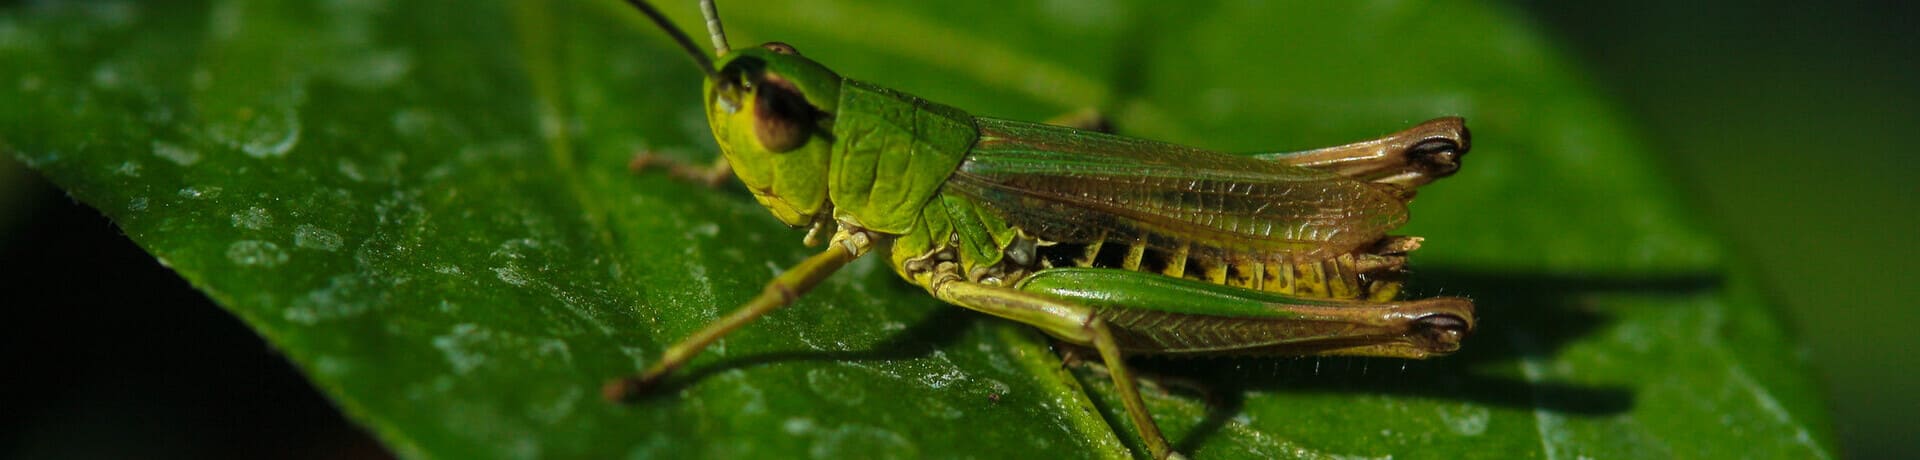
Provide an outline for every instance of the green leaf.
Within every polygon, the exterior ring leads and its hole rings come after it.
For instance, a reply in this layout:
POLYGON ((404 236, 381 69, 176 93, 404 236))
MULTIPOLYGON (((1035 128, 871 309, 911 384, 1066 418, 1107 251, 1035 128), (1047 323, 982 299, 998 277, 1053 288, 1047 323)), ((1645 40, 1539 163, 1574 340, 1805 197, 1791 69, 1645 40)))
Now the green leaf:
MULTIPOLYGON (((640 149, 703 162, 713 151, 698 99, 699 75, 659 31, 617 1, 253 1, 169 3, 41 1, 0 12, 0 146, 114 219, 129 236, 277 345, 353 417, 406 457, 1123 457, 1143 451, 1103 374, 1067 369, 1033 330, 942 305, 871 259, 858 262, 794 305, 742 329, 702 355, 661 396, 627 408, 599 401, 599 382, 649 364, 666 346, 748 298, 772 275, 810 252, 739 189, 703 190, 656 174, 628 175, 625 163, 640 149)), ((1409 233, 1429 238, 1416 257, 1416 294, 1468 294, 1479 303, 1481 328, 1458 356, 1423 362, 1335 359, 1143 360, 1160 378, 1147 402, 1180 450, 1199 458, 1333 457, 1831 457, 1832 440, 1803 364, 1764 297, 1685 208, 1629 125, 1522 17, 1487 3, 1322 2, 1298 5, 1064 1, 911 5, 839 1, 722 2, 736 47, 778 38, 843 73, 992 116, 1033 120, 1088 106, 1112 113, 1123 133, 1230 151, 1288 151, 1376 136, 1432 116, 1464 114, 1478 135, 1463 172, 1422 192, 1409 233)), ((678 24, 699 26, 693 7, 666 4, 678 24)))

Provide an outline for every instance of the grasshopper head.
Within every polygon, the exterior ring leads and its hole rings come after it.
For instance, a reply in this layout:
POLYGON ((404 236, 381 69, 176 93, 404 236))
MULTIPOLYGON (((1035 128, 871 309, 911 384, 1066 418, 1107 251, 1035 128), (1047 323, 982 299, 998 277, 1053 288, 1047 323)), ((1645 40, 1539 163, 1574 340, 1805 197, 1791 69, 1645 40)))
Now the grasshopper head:
POLYGON ((842 78, 827 68, 804 57, 787 44, 772 42, 756 48, 733 50, 729 47, 713 0, 702 0, 701 7, 717 59, 710 58, 659 10, 644 0, 627 0, 671 37, 706 75, 704 91, 709 124, 730 167, 761 203, 783 222, 795 227, 809 225, 827 208, 829 151, 833 140, 831 135, 842 78))
POLYGON ((772 42, 760 47, 735 50, 717 60, 717 72, 704 85, 706 112, 717 143, 736 174, 762 204, 783 222, 793 226, 807 225, 826 207, 829 157, 841 78, 829 69, 803 56, 784 43, 772 42))

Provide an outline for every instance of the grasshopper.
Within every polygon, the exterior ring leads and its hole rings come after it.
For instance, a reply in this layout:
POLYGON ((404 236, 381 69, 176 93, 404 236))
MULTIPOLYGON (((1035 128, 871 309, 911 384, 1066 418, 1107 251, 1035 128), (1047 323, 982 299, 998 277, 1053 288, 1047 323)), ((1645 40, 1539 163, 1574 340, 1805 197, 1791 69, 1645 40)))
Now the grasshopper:
MULTIPOLYGON (((662 357, 638 375, 608 382, 603 391, 609 400, 630 401, 652 388, 719 338, 789 303, 853 260, 877 250, 897 274, 945 303, 1034 326, 1063 344, 1097 351, 1152 458, 1177 457, 1151 418, 1123 358, 1129 355, 1339 355, 1419 359, 1453 353, 1474 327, 1473 303, 1457 296, 1397 301, 1408 254, 1422 239, 1386 234, 1404 223, 1415 188, 1456 172, 1470 140, 1462 118, 1438 118, 1378 139, 1302 152, 1235 155, 1063 126, 988 118, 835 73, 781 42, 730 50, 712 0, 700 2, 716 55, 711 59, 682 31, 644 0, 629 0, 691 56, 703 74, 706 116, 723 155, 711 166, 670 165, 674 174, 716 186, 733 175, 782 223, 809 229, 805 242, 817 247, 824 232, 832 232, 824 249, 780 274, 747 304, 667 348, 662 357)), ((639 167, 663 161, 642 159, 639 167)))

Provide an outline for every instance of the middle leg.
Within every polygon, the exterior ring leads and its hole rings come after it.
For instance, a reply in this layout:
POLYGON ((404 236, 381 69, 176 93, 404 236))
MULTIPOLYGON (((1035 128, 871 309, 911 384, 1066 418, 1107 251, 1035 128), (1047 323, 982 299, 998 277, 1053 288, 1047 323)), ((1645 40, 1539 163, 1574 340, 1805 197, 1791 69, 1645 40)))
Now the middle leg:
POLYGON ((1182 458, 1173 452, 1148 411, 1132 376, 1127 369, 1124 358, 1108 324, 1097 316, 1091 307, 1002 287, 964 281, 955 276, 934 283, 933 291, 936 297, 955 305, 1034 326, 1067 343, 1093 348, 1099 353, 1121 397, 1129 416, 1155 459, 1182 458))

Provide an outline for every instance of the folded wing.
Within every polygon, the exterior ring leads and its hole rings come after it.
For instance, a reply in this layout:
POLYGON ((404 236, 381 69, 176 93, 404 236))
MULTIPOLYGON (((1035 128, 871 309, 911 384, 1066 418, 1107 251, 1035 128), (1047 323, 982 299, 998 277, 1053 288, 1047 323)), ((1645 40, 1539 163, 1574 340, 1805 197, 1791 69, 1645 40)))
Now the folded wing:
POLYGON ((1406 221, 1404 194, 1390 185, 1366 183, 1331 173, 1270 161, 1168 144, 1037 124, 980 118, 981 139, 947 184, 945 190, 978 200, 1015 226, 1043 240, 1086 244, 1098 239, 1113 241, 1145 241, 1152 247, 1175 252, 1184 246, 1195 255, 1213 254, 1229 260, 1308 261, 1337 256, 1377 240, 1406 221))

